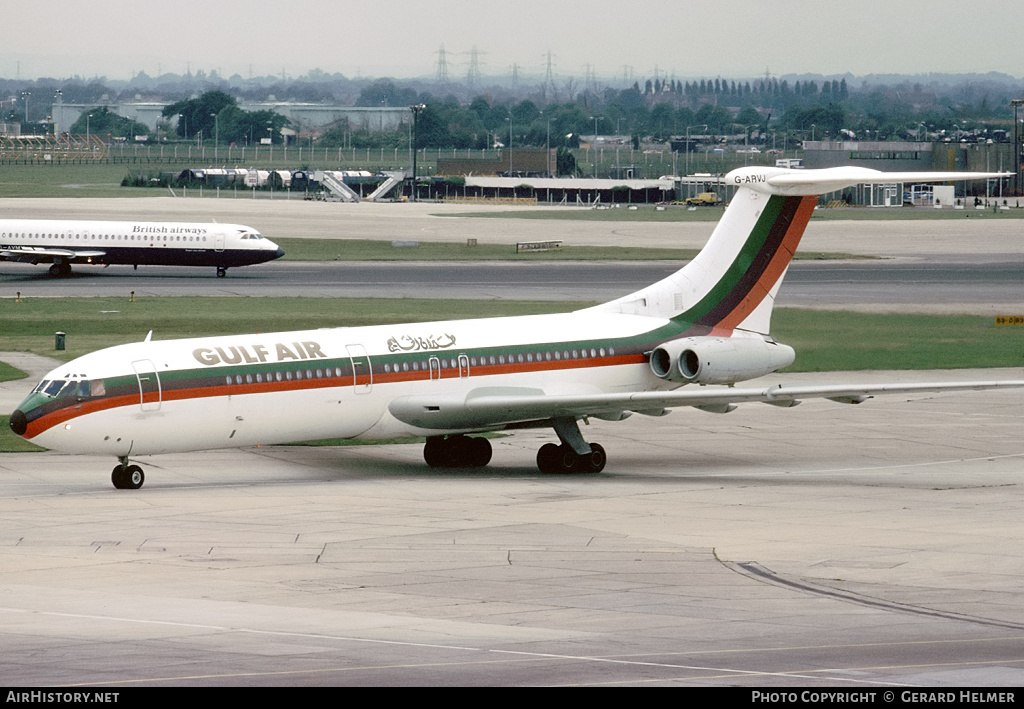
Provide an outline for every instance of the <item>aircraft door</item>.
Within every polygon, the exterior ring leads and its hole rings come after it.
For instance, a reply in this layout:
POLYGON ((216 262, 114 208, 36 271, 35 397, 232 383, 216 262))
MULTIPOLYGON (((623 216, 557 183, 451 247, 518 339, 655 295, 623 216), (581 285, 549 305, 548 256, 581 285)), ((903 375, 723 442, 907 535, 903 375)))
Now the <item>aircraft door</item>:
POLYGON ((220 231, 214 234, 214 250, 219 253, 225 251, 225 235, 223 231, 220 231))
POLYGON ((364 347, 360 344, 346 345, 346 349, 350 358, 353 372, 353 380, 354 390, 356 394, 364 394, 369 393, 372 389, 372 373, 370 359, 364 347))
POLYGON ((459 354, 458 359, 459 377, 461 378, 470 376, 470 366, 469 357, 464 354, 459 354))
POLYGON ((135 372, 140 392, 140 407, 143 412, 159 411, 161 406, 162 394, 160 380, 153 363, 149 360, 132 361, 132 366, 135 372))
POLYGON ((439 357, 431 356, 428 361, 428 364, 431 380, 438 380, 441 376, 441 370, 439 357))

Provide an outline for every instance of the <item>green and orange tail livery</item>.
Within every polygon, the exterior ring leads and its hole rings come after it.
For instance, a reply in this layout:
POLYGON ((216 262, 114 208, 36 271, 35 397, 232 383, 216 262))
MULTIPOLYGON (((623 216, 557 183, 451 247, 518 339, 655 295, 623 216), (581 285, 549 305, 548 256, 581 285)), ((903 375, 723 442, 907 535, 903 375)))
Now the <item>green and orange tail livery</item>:
POLYGON ((821 194, 860 184, 951 181, 984 177, 998 177, 1001 173, 885 173, 864 168, 844 167, 819 170, 799 170, 765 167, 748 167, 731 171, 724 179, 725 184, 736 189, 733 197, 705 247, 692 261, 670 276, 642 290, 594 308, 599 311, 638 314, 667 318, 675 322, 686 335, 728 336, 736 331, 768 335, 776 294, 821 194))

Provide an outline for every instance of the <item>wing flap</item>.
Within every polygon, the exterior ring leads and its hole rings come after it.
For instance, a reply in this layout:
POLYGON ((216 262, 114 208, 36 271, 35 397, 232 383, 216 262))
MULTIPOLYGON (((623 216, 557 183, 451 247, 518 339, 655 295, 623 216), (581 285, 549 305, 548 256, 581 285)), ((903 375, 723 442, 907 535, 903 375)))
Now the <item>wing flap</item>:
POLYGON ((757 402, 783 407, 794 406, 804 399, 823 398, 846 403, 860 403, 876 395, 911 394, 985 390, 1001 388, 1024 388, 1024 380, 994 380, 988 381, 816 385, 778 385, 766 388, 754 387, 690 387, 669 391, 572 394, 549 394, 540 389, 509 387, 483 387, 464 393, 396 397, 389 405, 389 411, 399 421, 427 430, 461 430, 493 428, 520 422, 565 417, 580 418, 590 416, 606 418, 628 412, 646 413, 680 407, 693 407, 712 412, 727 412, 735 404, 757 402))

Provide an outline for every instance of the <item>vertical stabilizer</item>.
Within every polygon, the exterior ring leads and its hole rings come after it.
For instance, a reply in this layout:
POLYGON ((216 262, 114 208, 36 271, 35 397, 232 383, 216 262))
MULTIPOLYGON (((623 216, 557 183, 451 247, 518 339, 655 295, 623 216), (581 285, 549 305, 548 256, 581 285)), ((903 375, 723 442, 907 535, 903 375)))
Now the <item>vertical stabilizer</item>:
POLYGON ((646 288, 595 308, 601 311, 648 315, 676 320, 692 335, 726 335, 738 330, 768 335, 776 294, 815 207, 819 195, 859 184, 950 181, 1004 176, 1000 173, 886 173, 863 168, 846 167, 817 170, 794 170, 766 167, 748 167, 731 171, 723 180, 737 190, 706 245, 694 259, 674 274, 646 288))
POLYGON ((766 176, 748 169, 733 171, 726 178, 728 184, 737 186, 734 196, 706 245, 694 259, 674 274, 642 290, 598 307, 603 310, 666 317, 693 325, 695 334, 727 334, 737 328, 767 334, 776 291, 795 251, 816 203, 816 196, 785 196, 772 194, 764 189, 766 176))

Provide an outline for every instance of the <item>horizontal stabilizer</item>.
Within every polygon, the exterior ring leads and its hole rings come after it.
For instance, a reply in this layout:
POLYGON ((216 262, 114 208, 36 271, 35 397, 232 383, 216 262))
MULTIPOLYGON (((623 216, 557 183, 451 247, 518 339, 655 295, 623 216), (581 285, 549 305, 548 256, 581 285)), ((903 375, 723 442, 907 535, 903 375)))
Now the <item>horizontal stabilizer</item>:
POLYGON ((742 168, 734 171, 727 176, 727 181, 737 185, 748 185, 757 190, 762 184, 767 192, 788 196, 818 195, 843 189, 861 184, 881 184, 951 182, 965 180, 979 180, 1012 176, 1012 173, 998 172, 884 172, 867 168, 850 166, 810 170, 793 170, 770 168, 742 168))

